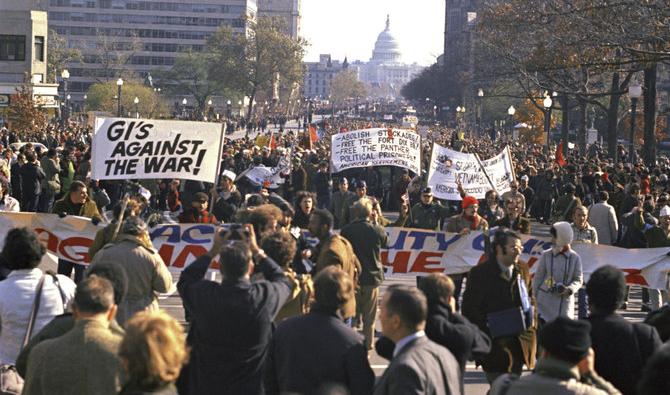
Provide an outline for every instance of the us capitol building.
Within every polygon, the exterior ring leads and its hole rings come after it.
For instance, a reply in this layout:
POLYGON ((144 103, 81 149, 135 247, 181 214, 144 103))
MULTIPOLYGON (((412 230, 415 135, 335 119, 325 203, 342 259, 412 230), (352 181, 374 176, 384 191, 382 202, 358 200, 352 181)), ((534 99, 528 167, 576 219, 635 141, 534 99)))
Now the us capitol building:
POLYGON ((369 62, 365 63, 361 62, 354 62, 351 66, 358 69, 359 80, 365 82, 371 86, 373 92, 385 93, 384 96, 390 96, 399 97, 401 88, 423 70, 423 66, 421 66, 416 63, 410 64, 406 64, 402 62, 402 56, 399 45, 390 30, 390 17, 387 16, 385 28, 378 36, 369 62))
POLYGON ((359 80, 367 84, 370 96, 390 98, 402 96, 399 90, 425 68, 416 63, 408 64, 402 62, 402 55, 397 41, 390 31, 390 19, 387 15, 385 29, 379 34, 372 52, 372 56, 368 62, 357 61, 349 63, 346 58, 341 62, 331 59, 330 54, 321 54, 319 62, 304 62, 305 71, 304 78, 304 96, 312 98, 318 97, 327 99, 330 94, 330 82, 334 76, 342 70, 348 68, 356 72, 359 80))

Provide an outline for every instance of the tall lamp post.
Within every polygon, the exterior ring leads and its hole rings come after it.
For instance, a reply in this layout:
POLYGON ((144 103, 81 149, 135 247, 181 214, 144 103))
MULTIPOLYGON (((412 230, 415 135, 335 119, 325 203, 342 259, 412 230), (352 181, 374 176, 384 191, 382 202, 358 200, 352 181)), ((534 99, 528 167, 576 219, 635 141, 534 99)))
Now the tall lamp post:
POLYGON ((122 78, 119 78, 116 83, 117 85, 117 117, 121 117, 122 113, 121 108, 121 99, 122 87, 124 82, 122 78))
POLYGON ((553 102, 548 93, 543 100, 544 114, 545 117, 544 122, 544 132, 546 135, 546 149, 548 153, 549 151, 550 140, 549 136, 551 120, 551 113, 553 102))
POLYGON ((62 126, 64 126, 67 122, 67 118, 69 117, 68 110, 68 101, 67 97, 68 93, 68 87, 67 83, 70 76, 69 72, 67 69, 63 69, 61 73, 61 77, 63 81, 63 92, 64 96, 66 99, 65 105, 63 109, 63 113, 61 115, 62 126))
POLYGON ((507 112, 509 116, 509 137, 513 139, 514 129, 514 117, 516 110, 512 104, 508 109, 507 112))
POLYGON ((481 133, 482 127, 481 129, 482 117, 482 102, 484 95, 483 89, 479 88, 477 92, 477 106, 475 115, 476 117, 476 128, 478 137, 481 137, 481 133))
POLYGON ((637 101, 642 95, 642 87, 638 83, 634 83, 629 86, 628 94, 631 100, 631 115, 630 142, 629 140, 630 148, 630 159, 632 164, 634 165, 636 161, 635 143, 634 140, 635 136, 636 116, 637 101))
POLYGON ((136 118, 139 118, 139 111, 138 106, 139 102, 139 98, 136 96, 133 101, 133 102, 135 106, 136 118))
POLYGON ((183 98, 182 103, 182 118, 185 119, 186 117, 186 106, 188 102, 186 98, 183 98))
POLYGON ((231 100, 227 100, 226 105, 226 113, 227 119, 231 119, 232 112, 231 111, 231 100))
POLYGON ((456 110, 457 114, 457 123, 459 128, 462 128, 463 118, 466 110, 464 106, 457 106, 456 110))

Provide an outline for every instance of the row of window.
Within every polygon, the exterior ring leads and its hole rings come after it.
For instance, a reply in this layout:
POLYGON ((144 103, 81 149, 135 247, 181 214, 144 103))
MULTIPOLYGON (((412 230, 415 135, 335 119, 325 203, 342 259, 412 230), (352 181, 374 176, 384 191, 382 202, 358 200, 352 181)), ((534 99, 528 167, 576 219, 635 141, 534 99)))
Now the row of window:
POLYGON ((225 4, 221 5, 211 4, 198 4, 149 1, 125 0, 50 0, 50 6, 55 7, 97 8, 104 9, 138 10, 157 11, 187 12, 196 13, 234 13, 239 15, 246 12, 246 7, 243 5, 235 5, 225 4))
MULTIPOLYGON (((159 29, 143 29, 121 28, 102 28, 74 26, 54 26, 54 30, 61 35, 84 36, 97 36, 120 37, 125 37, 130 38, 134 37, 147 38, 164 38, 186 40, 205 40, 214 32, 197 32, 159 29)), ((237 23, 232 24, 237 26, 237 23)), ((244 26, 242 21, 242 27, 244 26)))
POLYGON ((244 22, 242 19, 193 17, 173 16, 143 15, 106 14, 68 12, 51 12, 48 17, 53 21, 91 22, 102 23, 118 23, 133 24, 156 25, 203 26, 211 26, 230 25, 236 27, 244 27, 244 22))
MULTIPOLYGON (((25 61, 26 51, 26 36, 20 35, 0 35, 0 61, 25 61)), ((35 36, 34 43, 34 60, 43 62, 45 59, 45 40, 44 36, 35 36)))

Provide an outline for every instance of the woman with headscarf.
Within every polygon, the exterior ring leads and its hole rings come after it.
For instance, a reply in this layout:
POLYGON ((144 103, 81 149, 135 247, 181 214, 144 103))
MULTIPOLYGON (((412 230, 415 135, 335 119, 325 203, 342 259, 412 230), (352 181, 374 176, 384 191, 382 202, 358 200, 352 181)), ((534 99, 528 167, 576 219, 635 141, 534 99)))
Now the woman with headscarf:
POLYGON ((552 245, 551 249, 544 251, 536 265, 537 269, 532 282, 532 290, 537 302, 538 316, 541 324, 552 321, 558 317, 563 316, 574 319, 575 295, 582 285, 583 281, 582 263, 580 257, 571 247, 573 236, 573 230, 571 224, 567 222, 557 222, 552 227, 550 231, 552 238, 552 245))

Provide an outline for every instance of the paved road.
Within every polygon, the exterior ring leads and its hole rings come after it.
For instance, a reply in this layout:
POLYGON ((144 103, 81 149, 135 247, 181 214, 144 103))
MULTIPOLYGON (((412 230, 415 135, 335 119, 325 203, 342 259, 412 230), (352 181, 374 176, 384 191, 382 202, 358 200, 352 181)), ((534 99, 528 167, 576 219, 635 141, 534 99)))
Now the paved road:
MULTIPOLYGON (((475 367, 474 363, 468 363, 464 379, 465 383, 465 392, 469 395, 485 395, 489 388, 482 370, 475 367)), ((626 318, 633 321, 642 321, 646 313, 640 313, 640 288, 634 287, 631 292, 630 299, 628 305, 628 310, 619 312, 626 318)), ((170 296, 162 297, 159 304, 173 316, 184 323, 183 309, 178 295, 175 293, 170 296)), ((370 363, 377 376, 381 375, 389 362, 380 357, 373 351, 370 356, 370 363)), ((399 277, 390 277, 382 284, 380 295, 383 295, 385 288, 392 284, 400 284, 415 285, 415 278, 399 277)), ((533 235, 540 236, 549 236, 549 226, 533 223, 533 235)), ((377 331, 381 331, 381 325, 378 320, 376 326, 377 331)), ((178 278, 175 274, 175 283, 178 278)))

